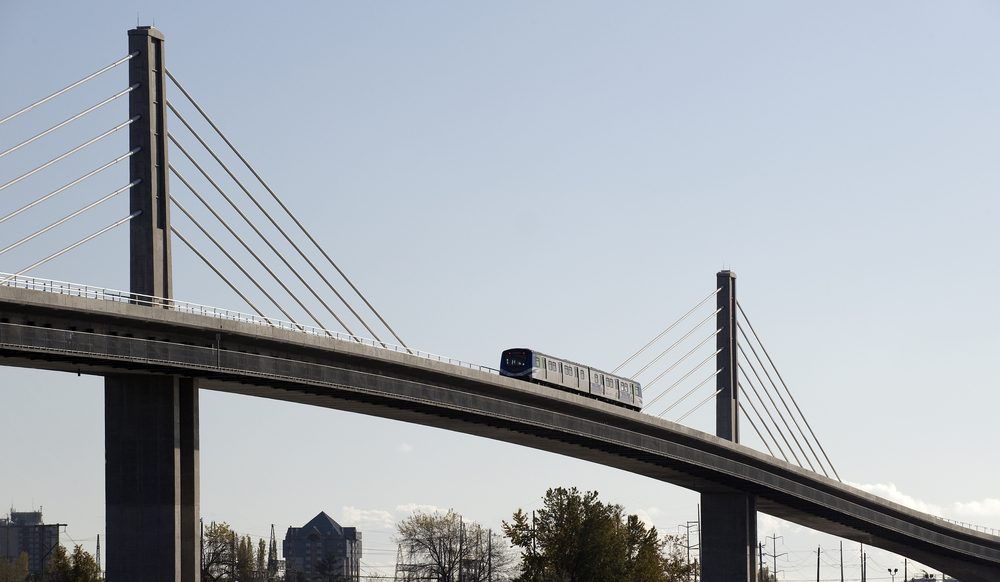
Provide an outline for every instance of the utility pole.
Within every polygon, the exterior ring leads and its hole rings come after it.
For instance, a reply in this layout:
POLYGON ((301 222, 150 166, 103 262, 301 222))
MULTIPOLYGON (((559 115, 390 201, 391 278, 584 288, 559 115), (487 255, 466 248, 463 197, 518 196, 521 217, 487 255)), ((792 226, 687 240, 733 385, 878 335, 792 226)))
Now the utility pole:
POLYGON ((759 541, 758 546, 758 559, 759 569, 758 582, 769 582, 764 580, 763 569, 763 550, 762 552, 763 543, 759 541))
POLYGON ((820 582, 820 560, 821 548, 819 545, 817 548, 817 573, 816 582, 820 582))
MULTIPOLYGON (((772 539, 772 549, 773 569, 772 574, 777 580, 777 575, 778 571, 776 565, 776 558, 779 556, 776 552, 776 539, 783 539, 783 536, 773 535, 766 539, 772 539)), ((786 553, 781 554, 786 556, 786 553)))
POLYGON ((843 542, 841 539, 840 544, 840 564, 841 578, 841 582, 844 582, 844 572, 843 549, 843 542))

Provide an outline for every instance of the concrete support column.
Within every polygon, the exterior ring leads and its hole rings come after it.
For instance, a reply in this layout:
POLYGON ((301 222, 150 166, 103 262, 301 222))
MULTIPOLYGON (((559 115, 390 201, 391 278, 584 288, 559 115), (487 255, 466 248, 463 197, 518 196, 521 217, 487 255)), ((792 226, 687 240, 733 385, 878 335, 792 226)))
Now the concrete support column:
POLYGON ((701 540, 702 582, 753 582, 757 576, 756 556, 757 544, 757 535, 756 504, 754 496, 741 493, 701 493, 702 536, 701 540))
POLYGON ((200 582, 199 421, 198 388, 195 379, 157 375, 122 375, 105 377, 106 471, 106 578, 108 582, 200 582))

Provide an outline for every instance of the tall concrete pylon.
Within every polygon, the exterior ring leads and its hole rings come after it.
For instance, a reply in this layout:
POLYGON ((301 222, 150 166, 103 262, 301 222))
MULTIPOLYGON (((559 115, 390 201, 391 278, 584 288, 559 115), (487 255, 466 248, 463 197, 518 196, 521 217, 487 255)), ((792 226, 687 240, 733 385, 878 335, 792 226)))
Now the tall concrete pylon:
MULTIPOLYGON (((111 582, 200 582, 199 404, 197 379, 157 374, 125 374, 105 376, 106 500, 106 581, 111 582)), ((168 299, 172 298, 169 207, 167 164, 164 35, 150 26, 128 30, 129 53, 139 53, 129 61, 129 83, 140 85, 130 93, 130 116, 140 116, 130 127, 130 146, 142 148, 130 160, 131 179, 142 181, 131 189, 130 211, 143 210, 131 223, 130 252, 130 290, 139 304, 147 303, 141 295, 168 299)), ((168 301, 154 300, 152 308, 169 306, 168 301)))
MULTIPOLYGON (((702 528, 700 540, 703 582, 753 582, 756 578, 757 516, 755 496, 740 491, 721 488, 717 490, 701 491, 701 514, 702 528)), ((720 291, 717 296, 717 329, 721 330, 717 337, 717 370, 716 383, 717 437, 736 443, 739 442, 738 344, 737 335, 736 275, 727 269, 717 273, 717 287, 720 291)))

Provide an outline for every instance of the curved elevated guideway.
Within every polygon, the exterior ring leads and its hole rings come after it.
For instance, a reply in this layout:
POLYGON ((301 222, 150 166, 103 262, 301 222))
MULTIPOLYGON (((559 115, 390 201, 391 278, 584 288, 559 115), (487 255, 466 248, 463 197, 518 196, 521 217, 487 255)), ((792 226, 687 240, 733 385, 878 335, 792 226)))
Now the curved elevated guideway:
POLYGON ((197 387, 332 408, 442 428, 536 448, 625 470, 704 493, 740 493, 754 496, 759 511, 824 532, 889 550, 939 569, 965 581, 1000 581, 1000 537, 978 532, 896 504, 751 449, 681 425, 577 395, 497 375, 489 369, 452 364, 409 353, 285 329, 165 309, 34 290, 0 287, 0 364, 102 375, 169 375, 195 379, 197 387))

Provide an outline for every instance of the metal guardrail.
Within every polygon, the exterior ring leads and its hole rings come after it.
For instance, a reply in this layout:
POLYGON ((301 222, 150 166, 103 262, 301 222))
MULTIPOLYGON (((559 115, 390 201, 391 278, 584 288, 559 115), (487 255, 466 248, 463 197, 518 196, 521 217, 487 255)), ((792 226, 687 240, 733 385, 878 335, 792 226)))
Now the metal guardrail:
POLYGON ((981 532, 1000 537, 1000 529, 990 528, 946 518, 940 518, 944 521, 970 529, 981 532))
POLYGON ((54 280, 10 275, 5 273, 0 273, 0 280, 9 279, 0 286, 19 288, 114 302, 157 307, 180 312, 286 330, 362 344, 381 349, 409 354, 426 359, 499 375, 499 370, 481 365, 398 345, 317 327, 188 302, 98 287, 89 286, 54 280))

